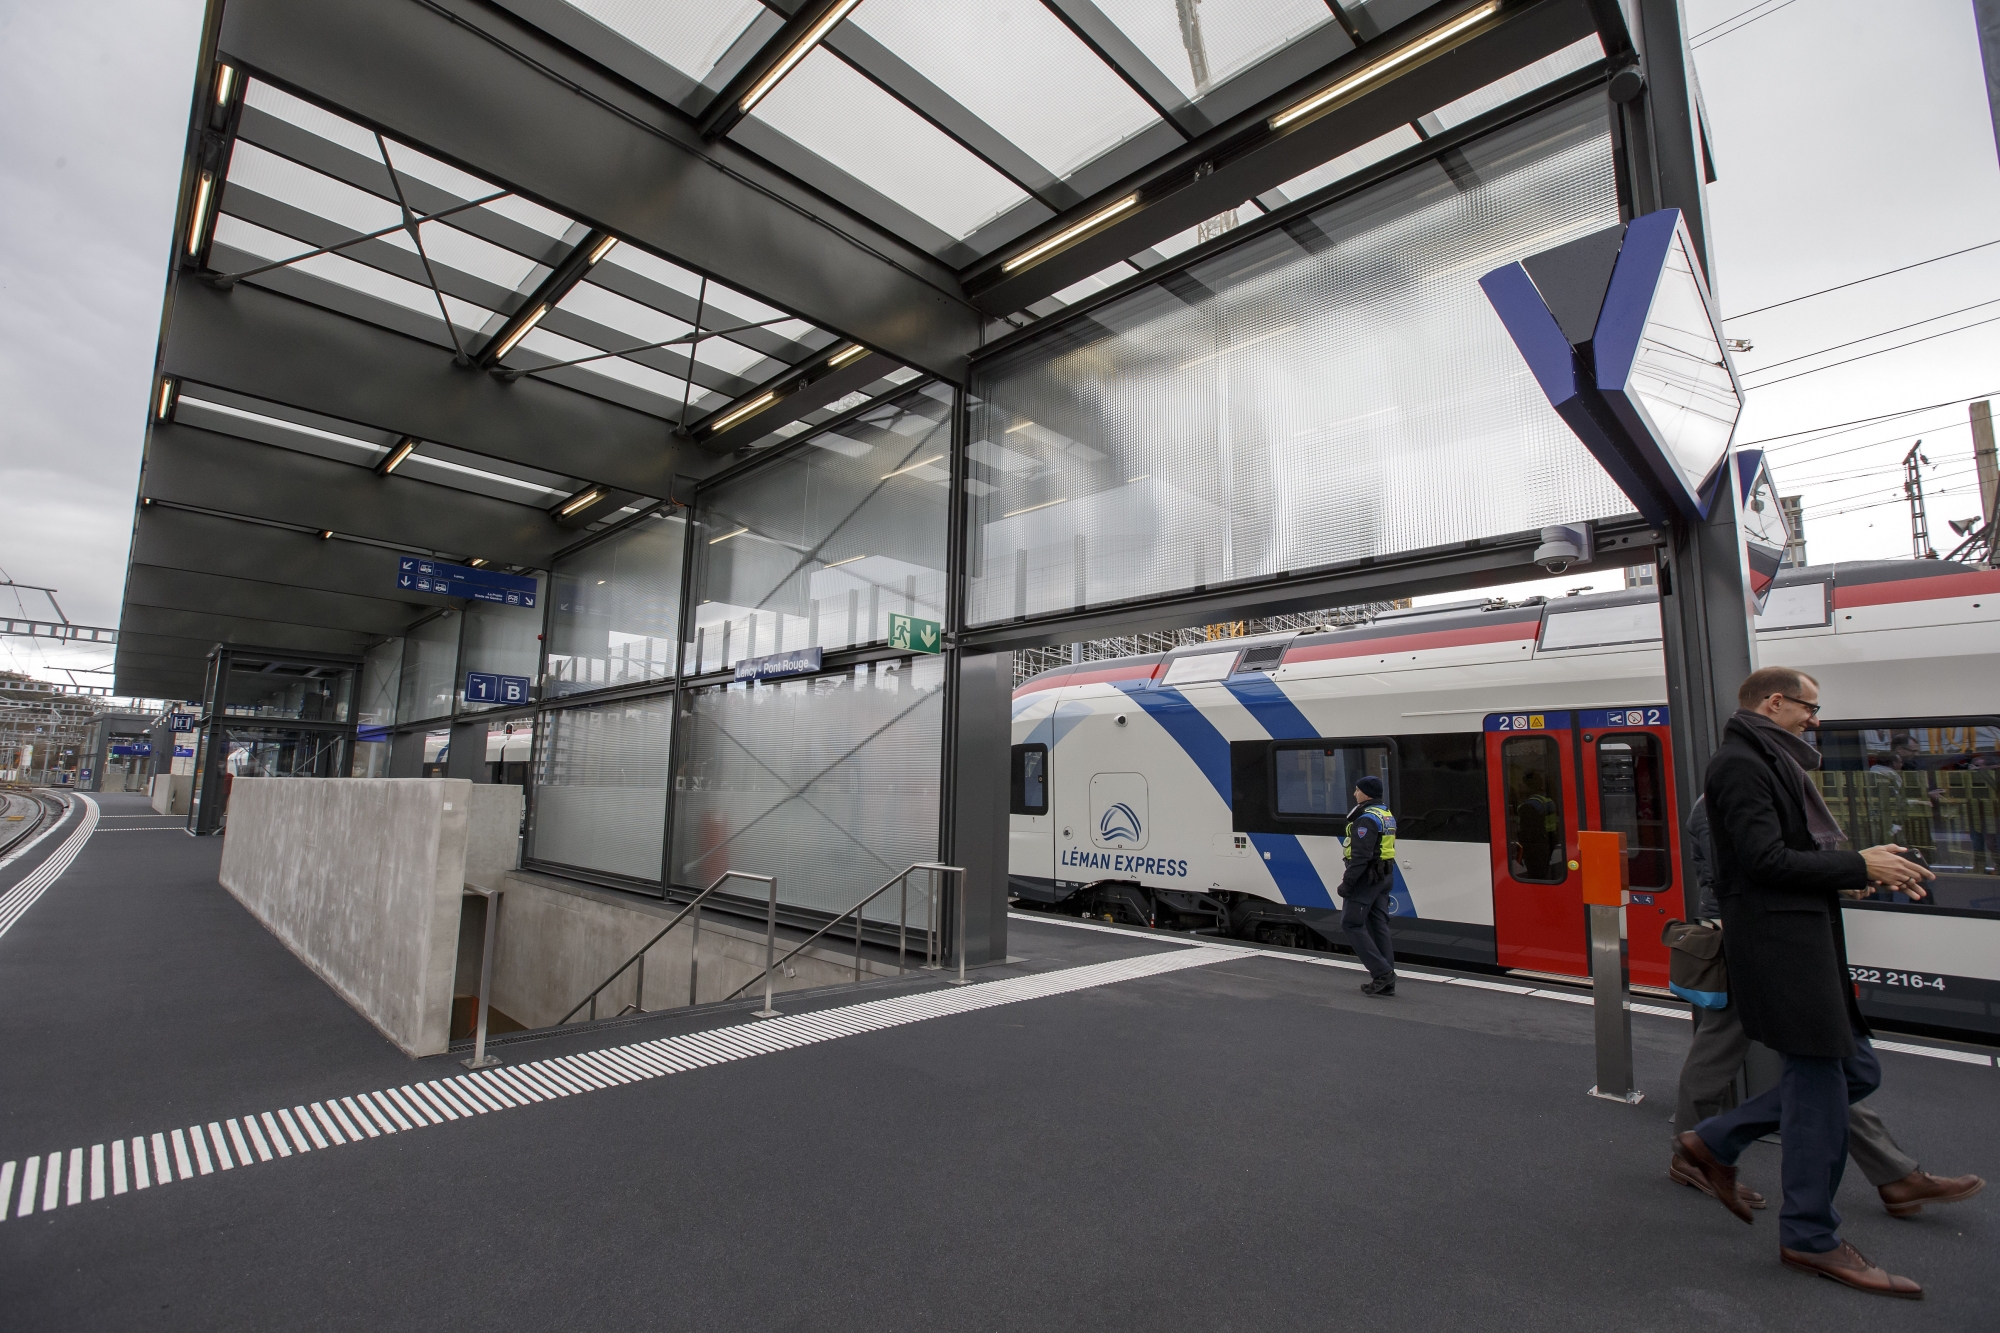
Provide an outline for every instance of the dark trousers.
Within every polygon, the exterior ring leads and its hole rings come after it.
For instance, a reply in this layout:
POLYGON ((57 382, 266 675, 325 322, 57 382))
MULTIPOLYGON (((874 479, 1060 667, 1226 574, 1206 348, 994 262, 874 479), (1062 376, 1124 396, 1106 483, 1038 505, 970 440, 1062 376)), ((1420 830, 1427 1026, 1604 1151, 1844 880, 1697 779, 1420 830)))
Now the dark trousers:
POLYGON ((1848 1122, 1850 1105, 1868 1096, 1881 1084, 1880 1066, 1867 1039, 1856 1033, 1856 1055, 1845 1059, 1784 1054, 1780 1085, 1728 1111, 1700 1122, 1694 1131, 1720 1160, 1731 1165, 1752 1142, 1775 1130, 1781 1135, 1783 1201, 1780 1216, 1780 1245, 1796 1250, 1826 1252, 1839 1247, 1839 1216, 1834 1205, 1849 1149, 1848 1122))
MULTIPOLYGON (((1675 1132, 1691 1131, 1700 1121, 1720 1114, 1736 1106, 1735 1074, 1742 1066, 1751 1043, 1742 1028, 1736 1005, 1717 1010, 1693 1009, 1694 1035, 1680 1077, 1674 1124, 1675 1132)), ((1878 1187, 1907 1177, 1920 1164, 1900 1148, 1879 1116, 1865 1103, 1848 1107, 1849 1155, 1872 1185, 1878 1187)))
POLYGON ((1395 978, 1393 940, 1390 928, 1390 893, 1393 881, 1385 875, 1379 882, 1343 890, 1344 896, 1341 925, 1358 957, 1376 982, 1393 982, 1395 978))

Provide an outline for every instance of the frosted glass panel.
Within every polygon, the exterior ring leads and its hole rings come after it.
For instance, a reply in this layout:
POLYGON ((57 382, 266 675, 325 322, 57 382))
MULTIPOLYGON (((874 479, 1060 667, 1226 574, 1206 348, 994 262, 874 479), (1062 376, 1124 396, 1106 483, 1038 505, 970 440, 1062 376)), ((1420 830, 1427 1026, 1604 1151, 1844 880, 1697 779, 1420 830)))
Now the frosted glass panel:
POLYGON ((397 699, 397 722, 406 722, 450 716, 453 708, 460 629, 459 611, 447 609, 409 630, 404 641, 397 699))
MULTIPOLYGON (((776 876, 782 903, 838 914, 912 863, 937 858, 943 667, 937 656, 869 664, 813 678, 708 688, 689 695, 682 766, 676 776, 675 883, 704 887, 727 869, 776 876)), ((894 923, 901 908, 899 893, 892 891, 869 908, 869 919, 894 923)), ((912 926, 924 921, 912 888, 912 926)))
POLYGON ((486 711, 505 706, 504 702, 482 703, 465 699, 466 673, 475 672, 526 679, 530 684, 530 698, 534 697, 533 681, 540 661, 543 613, 539 608, 548 589, 545 577, 535 574, 537 609, 469 600, 465 605, 460 664, 453 684, 461 714, 486 711))
POLYGON ((553 698, 595 689, 673 678, 678 627, 686 521, 677 515, 651 518, 559 561, 552 574, 554 604, 551 614, 545 696, 553 698))
POLYGON ((1589 94, 1302 218, 1057 327, 1033 343, 975 366, 969 454, 969 621, 979 624, 1301 571, 1377 555, 1628 512, 1631 506, 1549 406, 1476 282, 1485 271, 1618 222, 1611 148, 1600 94, 1589 94))
POLYGON ((644 881, 658 882, 661 864, 672 707, 671 696, 661 696, 541 713, 545 736, 536 758, 534 797, 528 855, 534 859, 644 881))
POLYGON ((829 649, 886 640, 888 617, 896 612, 942 623, 948 499, 951 389, 933 383, 810 439, 782 458, 700 494, 696 546, 694 630, 686 668, 690 675, 719 670, 747 657, 817 646, 829 649))

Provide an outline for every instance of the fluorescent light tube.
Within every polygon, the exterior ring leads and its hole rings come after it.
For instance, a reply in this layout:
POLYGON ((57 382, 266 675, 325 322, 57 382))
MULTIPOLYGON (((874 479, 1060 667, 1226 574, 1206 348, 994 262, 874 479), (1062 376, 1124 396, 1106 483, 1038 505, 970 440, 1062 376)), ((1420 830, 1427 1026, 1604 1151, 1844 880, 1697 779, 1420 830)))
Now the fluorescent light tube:
POLYGON ((195 201, 190 214, 187 247, 189 256, 198 256, 201 251, 207 215, 214 188, 214 175, 204 170, 199 179, 195 201))
POLYGON ((837 368, 867 353, 867 348, 857 343, 850 346, 829 360, 828 369, 837 368))
POLYGON ((883 476, 882 480, 890 479, 942 460, 946 455, 940 454, 906 466, 883 476))
POLYGON ((714 545, 749 532, 749 526, 744 526, 710 540, 708 544, 714 545))
POLYGON ((1106 207, 1002 264, 1002 272, 1012 272, 1030 264, 1111 218, 1135 206, 1139 197, 1136 192, 1106 207))
POLYGON ((236 73, 232 66, 223 63, 218 69, 216 82, 215 99, 217 107, 224 107, 228 105, 233 88, 236 73))
POLYGON ((601 488, 593 488, 571 499, 558 510, 558 517, 567 517, 600 499, 603 493, 601 488))
POLYGON ((779 60, 751 89, 738 103, 739 112, 746 114, 784 78, 786 74, 814 48, 832 28, 859 4, 861 0, 840 0, 821 17, 779 60))
POLYGON ((393 450, 382 467, 382 475, 390 475, 413 452, 418 442, 414 437, 406 436, 393 450))
POLYGON ((846 558, 840 561, 824 565, 823 569, 831 569, 868 558, 865 554, 846 558))
POLYGON ((166 421, 171 413, 176 396, 176 384, 170 377, 162 376, 156 407, 156 418, 161 421, 166 421))
POLYGON ((334 535, 333 531, 329 529, 327 530, 320 530, 319 537, 323 540, 330 540, 334 535))
POLYGON ((540 306, 512 332, 494 354, 493 360, 502 359, 535 327, 548 311, 549 306, 545 303, 540 306))
POLYGON ((1272 117, 1268 123, 1274 131, 1332 108, 1340 102, 1399 70, 1495 16, 1501 8, 1501 0, 1488 1, 1357 70, 1272 117))
POLYGON ((606 235, 591 252, 587 259, 587 264, 593 266, 605 257, 619 242, 619 238, 614 235, 606 235))
POLYGON ((709 429, 711 433, 719 432, 770 404, 776 397, 775 392, 766 392, 755 399, 734 409, 718 420, 709 429))
POLYGON ((1049 501, 1008 512, 1003 514, 1002 518, 1011 517, 1060 504, 1066 502, 1067 497, 1049 501))

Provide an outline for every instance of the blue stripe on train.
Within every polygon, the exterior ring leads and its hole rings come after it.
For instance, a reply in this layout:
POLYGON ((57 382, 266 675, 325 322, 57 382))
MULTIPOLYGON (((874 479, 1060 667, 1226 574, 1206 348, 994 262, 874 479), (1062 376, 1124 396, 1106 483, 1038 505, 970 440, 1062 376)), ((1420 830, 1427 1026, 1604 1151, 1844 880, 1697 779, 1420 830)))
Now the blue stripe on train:
MULTIPOLYGON (((1316 739, 1319 732, 1270 676, 1261 674, 1243 674, 1224 682, 1228 690, 1275 740, 1316 739)), ((1391 916, 1415 918, 1414 902, 1399 864, 1392 863, 1393 886, 1389 898, 1391 916)), ((1323 895, 1326 891, 1316 872, 1312 881, 1323 895)))

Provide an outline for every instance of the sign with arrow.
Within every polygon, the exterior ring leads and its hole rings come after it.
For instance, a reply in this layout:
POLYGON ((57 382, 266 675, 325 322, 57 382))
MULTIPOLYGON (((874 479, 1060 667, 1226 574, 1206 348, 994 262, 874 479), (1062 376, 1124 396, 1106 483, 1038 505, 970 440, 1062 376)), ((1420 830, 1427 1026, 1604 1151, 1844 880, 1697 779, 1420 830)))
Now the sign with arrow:
POLYGON ((396 583, 400 590, 437 594, 533 609, 537 604, 536 579, 486 568, 476 568, 406 554, 399 556, 396 583))
POLYGON ((898 613, 892 613, 889 618, 889 644, 890 648, 930 654, 941 653, 942 642, 941 623, 934 621, 920 619, 898 613))

